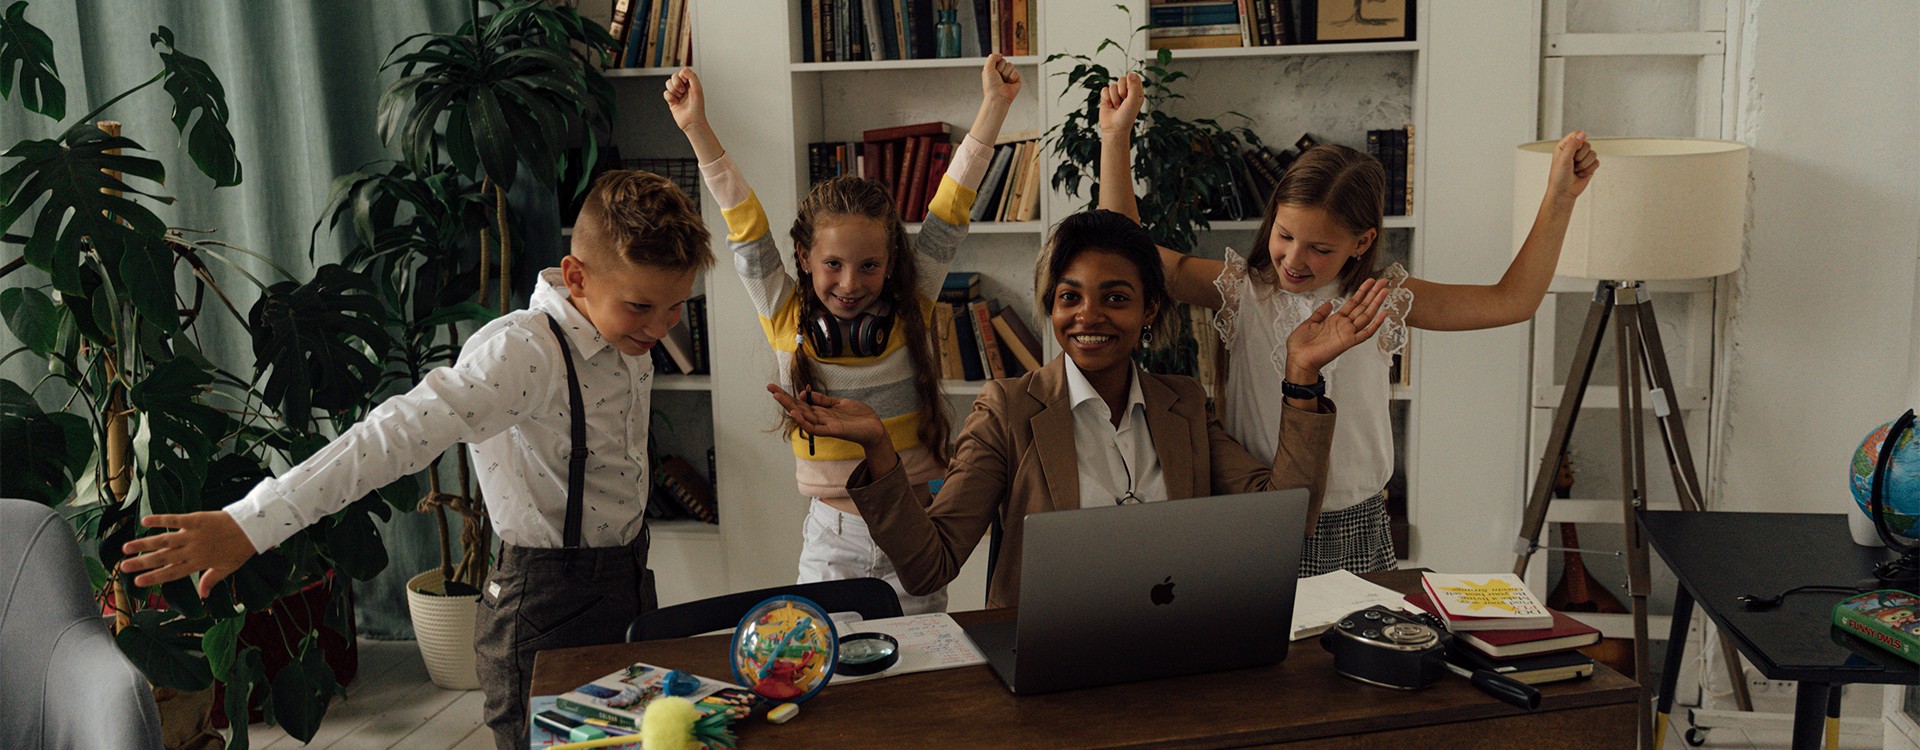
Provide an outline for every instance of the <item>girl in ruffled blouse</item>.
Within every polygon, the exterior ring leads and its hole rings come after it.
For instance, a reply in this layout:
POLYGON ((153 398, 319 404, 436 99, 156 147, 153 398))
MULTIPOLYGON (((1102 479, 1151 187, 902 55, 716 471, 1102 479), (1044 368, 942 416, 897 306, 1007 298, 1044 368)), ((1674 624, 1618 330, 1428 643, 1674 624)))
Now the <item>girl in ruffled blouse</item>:
MULTIPOLYGON (((1547 190, 1525 243, 1499 281, 1491 285, 1444 284, 1411 277, 1398 262, 1380 271, 1375 258, 1382 228, 1385 176, 1379 161, 1345 146, 1320 146, 1307 150, 1289 167, 1267 201, 1261 226, 1245 259, 1229 247, 1223 260, 1209 260, 1159 248, 1170 290, 1175 300, 1216 310, 1215 325, 1229 355, 1224 386, 1215 396, 1225 429, 1255 455, 1270 455, 1287 393, 1321 390, 1340 406, 1323 510, 1302 554, 1301 577, 1342 569, 1364 573, 1395 567, 1384 489, 1395 465, 1389 413, 1391 359, 1404 349, 1409 326, 1431 330, 1468 330, 1497 327, 1531 319, 1552 278, 1574 203, 1594 175, 1599 162, 1581 131, 1563 137, 1555 151, 1547 190), (1323 368, 1318 383, 1286 383, 1284 377, 1287 333, 1325 301, 1339 306, 1364 280, 1377 277, 1389 282, 1388 319, 1376 337, 1378 345, 1354 347, 1323 368)), ((1100 207, 1138 218, 1130 164, 1131 133, 1145 96, 1137 73, 1102 91, 1100 207)))

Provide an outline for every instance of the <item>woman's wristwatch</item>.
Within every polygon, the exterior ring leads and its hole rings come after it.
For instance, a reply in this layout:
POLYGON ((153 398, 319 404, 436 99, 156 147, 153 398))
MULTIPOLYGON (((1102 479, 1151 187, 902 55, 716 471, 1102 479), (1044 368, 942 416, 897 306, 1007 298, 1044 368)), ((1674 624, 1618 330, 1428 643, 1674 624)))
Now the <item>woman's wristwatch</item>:
POLYGON ((1282 393, 1286 398, 1316 400, 1324 396, 1326 389, 1326 381, 1324 375, 1320 375, 1312 385, 1300 385, 1283 379, 1282 386, 1282 393))

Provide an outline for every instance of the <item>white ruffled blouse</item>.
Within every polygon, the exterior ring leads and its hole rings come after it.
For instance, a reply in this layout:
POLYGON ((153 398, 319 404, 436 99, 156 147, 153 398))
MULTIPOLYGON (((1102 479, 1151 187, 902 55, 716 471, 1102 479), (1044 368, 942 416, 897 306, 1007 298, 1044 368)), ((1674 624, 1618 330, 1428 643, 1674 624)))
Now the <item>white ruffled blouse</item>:
MULTIPOLYGON (((1214 324, 1231 357, 1220 411, 1224 428, 1255 456, 1274 456, 1284 400, 1280 387, 1285 373, 1287 336, 1322 303, 1332 299, 1336 309, 1346 301, 1335 282, 1306 295, 1289 292, 1270 284, 1256 284, 1249 276, 1246 260, 1229 247, 1224 256, 1225 266, 1215 283, 1224 301, 1214 324)), ((1394 455, 1389 409, 1391 390, 1389 371, 1392 356, 1403 351, 1409 333, 1405 320, 1413 304, 1413 293, 1402 286, 1409 273, 1397 262, 1380 274, 1392 286, 1385 304, 1389 316, 1375 336, 1375 345, 1359 344, 1322 369, 1328 396, 1340 411, 1334 432, 1324 512, 1349 508, 1381 492, 1394 469, 1394 455)))

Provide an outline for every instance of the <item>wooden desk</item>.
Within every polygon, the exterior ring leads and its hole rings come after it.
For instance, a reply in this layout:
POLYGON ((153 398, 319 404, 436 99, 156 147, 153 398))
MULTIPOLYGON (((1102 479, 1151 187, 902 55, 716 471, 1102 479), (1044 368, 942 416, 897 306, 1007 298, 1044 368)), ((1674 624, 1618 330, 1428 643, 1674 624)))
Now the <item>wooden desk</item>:
MULTIPOLYGON (((886 747, 938 745, 948 747, 1212 747, 1614 748, 1634 745, 1636 683, 1600 665, 1591 679, 1541 686, 1543 707, 1530 713, 1502 704, 1452 675, 1423 691, 1401 692, 1367 685, 1338 676, 1316 638, 1293 642, 1286 659, 1278 665, 1030 696, 1013 696, 988 666, 967 667, 829 687, 801 706, 801 716, 782 726, 754 718, 734 725, 744 747, 886 747)), ((637 661, 679 668, 720 679, 730 679, 726 637, 712 636, 545 651, 537 654, 532 681, 533 695, 555 695, 637 661)), ((1403 571, 1366 576, 1403 592, 1419 588, 1417 573, 1403 571)), ((962 625, 1011 618, 1007 609, 954 613, 962 625)))

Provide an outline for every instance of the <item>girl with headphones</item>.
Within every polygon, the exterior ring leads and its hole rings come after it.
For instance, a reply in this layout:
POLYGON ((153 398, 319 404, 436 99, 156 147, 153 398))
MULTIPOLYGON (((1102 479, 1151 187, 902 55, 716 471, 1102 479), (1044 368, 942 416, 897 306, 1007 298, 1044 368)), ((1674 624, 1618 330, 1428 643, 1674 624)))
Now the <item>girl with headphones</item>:
MULTIPOLYGON (((843 176, 816 184, 801 203, 791 229, 796 275, 785 272, 764 210, 706 120, 699 77, 686 68, 668 79, 664 96, 675 119, 693 147, 707 185, 723 210, 736 263, 779 364, 781 385, 794 394, 822 393, 869 403, 879 413, 912 483, 922 484, 945 474, 950 426, 939 391, 940 366, 933 355, 929 333, 940 287, 967 229, 971 207, 1005 117, 1023 81, 1014 66, 995 53, 981 67, 982 100, 977 115, 930 200, 922 230, 910 241, 888 186, 877 180, 843 176)), ((796 480, 801 494, 812 498, 804 529, 798 583, 875 576, 893 585, 907 614, 945 610, 945 589, 922 595, 907 594, 890 560, 878 549, 846 488, 847 478, 865 454, 856 443, 804 434, 788 417, 783 426, 796 456, 796 480)))

